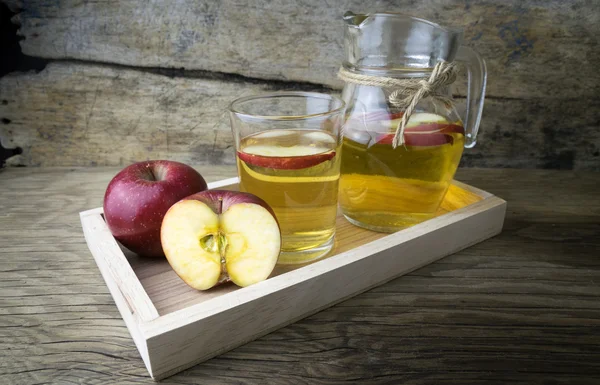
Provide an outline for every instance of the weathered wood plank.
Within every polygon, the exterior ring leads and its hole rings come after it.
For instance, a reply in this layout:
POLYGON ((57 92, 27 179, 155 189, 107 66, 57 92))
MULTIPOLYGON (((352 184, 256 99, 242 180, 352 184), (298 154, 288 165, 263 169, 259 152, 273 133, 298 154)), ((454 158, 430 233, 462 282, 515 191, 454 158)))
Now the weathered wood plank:
POLYGON ((431 20, 444 25, 465 27, 465 43, 476 49, 487 59, 490 75, 487 94, 496 97, 527 98, 531 97, 564 99, 584 96, 597 98, 600 91, 600 74, 597 70, 600 54, 597 37, 600 33, 600 4, 586 0, 555 0, 547 1, 453 0, 447 1, 381 0, 368 3, 358 0, 326 2, 316 0, 293 2, 284 0, 251 2, 234 0, 220 1, 97 1, 65 0, 58 2, 39 0, 3 0, 20 13, 15 18, 25 39, 21 43, 24 54, 55 59, 78 59, 145 67, 163 67, 205 70, 239 74, 251 77, 309 82, 339 87, 341 83, 334 77, 343 57, 343 23, 340 16, 346 11, 398 11, 431 20))
POLYGON ((6 100, 6 104, 0 104, 0 115, 10 121, 0 128, 0 136, 8 146, 21 146, 24 153, 9 160, 8 164, 19 164, 48 166, 83 165, 121 165, 150 158, 166 158, 201 164, 233 163, 232 138, 225 113, 228 103, 238 95, 265 91, 269 86, 249 83, 226 83, 214 80, 173 78, 131 70, 91 65, 76 65, 62 63, 51 65, 39 74, 10 75, 0 79, 0 100, 6 100))
MULTIPOLYGON (((6 147, 22 146, 24 153, 7 160, 9 165, 61 166, 122 165, 150 158, 167 158, 195 164, 234 164, 233 144, 227 117, 223 113, 229 102, 238 96, 287 87, 285 83, 274 85, 269 83, 219 80, 207 78, 172 77, 112 66, 60 62, 51 64, 40 73, 12 74, 0 79, 0 118, 4 119, 0 127, 0 138, 6 147)), ((596 127, 600 118, 600 99, 579 99, 568 100, 548 99, 491 99, 487 101, 478 146, 465 152, 463 165, 482 167, 555 168, 600 170, 600 133, 596 127)))
MULTIPOLYGON (((600 202, 597 198, 600 173, 532 170, 461 169, 458 178, 508 200, 509 206, 503 234, 347 301, 168 379, 165 384, 335 384, 339 383, 382 384, 594 384, 600 381, 600 264, 600 202)), ((102 384, 107 383, 152 383, 86 246, 76 213, 101 204, 105 187, 119 168, 88 168, 11 168, 0 171, 0 378, 1 384, 58 383, 102 384)), ((203 166, 196 168, 210 181, 235 175, 233 166, 203 166)))

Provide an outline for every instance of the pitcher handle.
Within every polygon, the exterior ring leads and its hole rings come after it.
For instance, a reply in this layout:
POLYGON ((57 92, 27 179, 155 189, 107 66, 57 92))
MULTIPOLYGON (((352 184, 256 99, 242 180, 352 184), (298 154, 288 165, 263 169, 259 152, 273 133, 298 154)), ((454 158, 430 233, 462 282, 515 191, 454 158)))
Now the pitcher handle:
POLYGON ((456 56, 456 60, 463 63, 467 67, 468 85, 465 120, 464 125, 466 137, 465 138, 465 147, 470 148, 474 147, 476 143, 476 139, 481 120, 485 95, 487 79, 487 70, 485 61, 479 54, 470 48, 465 46, 461 46, 458 51, 456 56))

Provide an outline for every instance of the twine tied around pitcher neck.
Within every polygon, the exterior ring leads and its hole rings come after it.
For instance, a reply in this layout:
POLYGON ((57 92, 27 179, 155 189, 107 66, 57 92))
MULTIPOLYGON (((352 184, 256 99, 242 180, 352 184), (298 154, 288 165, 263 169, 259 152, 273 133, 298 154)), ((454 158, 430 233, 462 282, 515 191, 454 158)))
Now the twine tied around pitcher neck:
POLYGON ((388 77, 368 75, 355 73, 347 70, 343 67, 339 68, 338 78, 348 83, 363 85, 389 88, 393 89, 388 99, 391 105, 405 111, 396 130, 393 140, 393 148, 404 144, 404 133, 406 126, 418 103, 425 98, 430 97, 437 101, 442 102, 448 108, 454 107, 454 101, 443 92, 445 87, 451 85, 456 80, 458 72, 458 66, 453 62, 439 61, 434 67, 428 79, 418 78, 400 79, 388 77))

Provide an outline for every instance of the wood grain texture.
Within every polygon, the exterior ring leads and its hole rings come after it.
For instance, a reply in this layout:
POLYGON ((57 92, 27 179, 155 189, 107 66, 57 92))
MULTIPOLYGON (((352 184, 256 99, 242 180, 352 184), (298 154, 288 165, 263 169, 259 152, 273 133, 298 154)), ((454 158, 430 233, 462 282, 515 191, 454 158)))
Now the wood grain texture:
POLYGON ((4 0, 18 13, 14 20, 20 25, 23 52, 28 55, 56 59, 70 59, 114 63, 138 67, 181 68, 239 74, 254 78, 299 81, 341 87, 335 75, 343 57, 343 22, 341 18, 345 11, 392 11, 405 13, 447 25, 465 28, 465 43, 476 49, 487 59, 490 75, 488 93, 493 97, 562 99, 597 96, 600 91, 600 76, 595 65, 600 61, 597 37, 600 33, 600 4, 590 0, 548 1, 452 0, 448 1, 378 0, 366 4, 359 0, 328 2, 314 0, 292 1, 184 1, 172 2, 135 0, 125 2, 113 0, 99 1, 64 0, 59 2, 40 0, 4 0))
MULTIPOLYGON (((597 198, 600 173, 541 170, 460 169, 458 179, 506 199, 510 203, 503 234, 315 315, 166 380, 165 384, 333 384, 342 383, 381 384, 597 384, 600 380, 600 203, 597 198)), ((100 205, 104 189, 118 168, 11 168, 0 171, 0 336, 0 384, 58 383, 109 384, 152 383, 84 242, 77 212, 100 205)), ((197 168, 211 181, 236 174, 233 168, 206 166, 197 168)))
POLYGON ((24 154, 7 161, 30 165, 123 165, 147 159, 166 158, 194 163, 216 164, 233 163, 232 136, 224 113, 230 101, 238 94, 260 92, 266 88, 253 84, 225 83, 202 79, 177 79, 135 71, 100 66, 55 64, 38 74, 10 75, 1 79, 0 99, 8 101, 0 114, 11 121, 1 127, 0 137, 7 138, 9 146, 22 146, 24 154))
MULTIPOLYGON (((40 73, 13 74, 0 79, 0 117, 5 123, 0 125, 0 138, 6 147, 23 147, 23 154, 12 157, 7 162, 12 165, 55 166, 115 166, 148 159, 165 158, 195 164, 233 164, 235 160, 232 137, 227 118, 223 113, 230 101, 240 96, 276 89, 294 89, 293 84, 220 79, 173 77, 117 67, 74 63, 53 63, 40 73)), ((600 170, 600 99, 491 99, 487 100, 477 147, 464 151, 463 166, 477 167, 560 168, 590 170, 600 170)))
POLYGON ((135 317, 138 322, 145 322, 157 318, 159 314, 147 292, 137 278, 135 273, 124 254, 120 251, 120 247, 118 243, 111 233, 104 219, 98 210, 92 210, 92 215, 88 210, 81 213, 83 233, 91 253, 95 259, 102 258, 103 266, 111 277, 118 285, 120 294, 127 303, 127 309, 136 316, 135 317))

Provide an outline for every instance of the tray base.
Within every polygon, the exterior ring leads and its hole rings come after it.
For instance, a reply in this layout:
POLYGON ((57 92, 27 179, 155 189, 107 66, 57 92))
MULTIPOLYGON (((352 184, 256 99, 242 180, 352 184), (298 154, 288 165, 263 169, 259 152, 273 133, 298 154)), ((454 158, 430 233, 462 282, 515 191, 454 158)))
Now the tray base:
MULTIPOLYGON (((435 218, 393 234, 379 233, 355 227, 339 214, 337 222, 335 244, 331 253, 316 262, 300 265, 278 265, 269 280, 244 288, 239 288, 232 284, 225 284, 204 292, 196 291, 185 284, 173 271, 166 260, 141 258, 120 248, 103 220, 101 208, 81 213, 82 224, 88 245, 128 327, 150 374, 156 379, 166 377, 330 306, 497 234, 502 228, 507 202, 486 192, 455 181, 435 218)), ((211 184, 209 188, 237 189, 236 180, 227 180, 211 184)))

